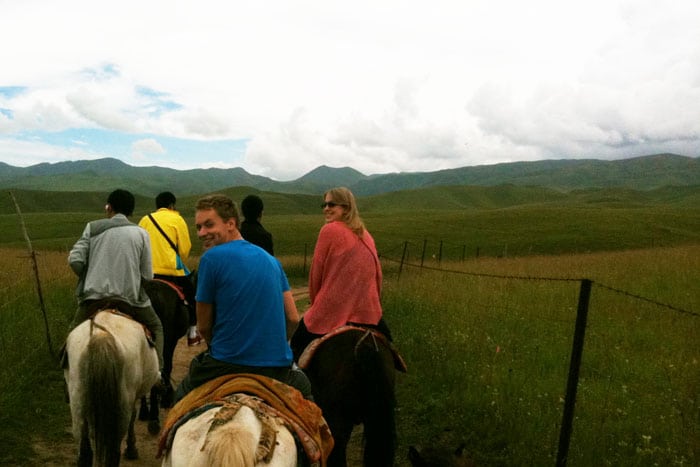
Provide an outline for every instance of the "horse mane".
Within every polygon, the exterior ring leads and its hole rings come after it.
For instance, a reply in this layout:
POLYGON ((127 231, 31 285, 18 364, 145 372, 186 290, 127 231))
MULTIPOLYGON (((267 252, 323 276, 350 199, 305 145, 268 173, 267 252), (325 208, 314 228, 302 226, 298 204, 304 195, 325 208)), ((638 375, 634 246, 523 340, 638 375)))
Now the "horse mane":
POLYGON ((122 434, 126 432, 127 425, 114 427, 115 421, 124 420, 123 413, 124 409, 120 388, 124 364, 123 358, 114 358, 120 355, 114 336, 107 332, 97 332, 92 336, 80 364, 80 373, 82 381, 83 413, 95 435, 95 456, 100 465, 111 465, 115 458, 119 461, 122 434), (115 430, 119 435, 115 436, 115 430))
POLYGON ((256 464, 255 454, 258 441, 252 432, 246 427, 236 426, 229 423, 227 429, 218 429, 208 432, 205 444, 208 450, 208 458, 207 465, 211 467, 252 466, 256 464))

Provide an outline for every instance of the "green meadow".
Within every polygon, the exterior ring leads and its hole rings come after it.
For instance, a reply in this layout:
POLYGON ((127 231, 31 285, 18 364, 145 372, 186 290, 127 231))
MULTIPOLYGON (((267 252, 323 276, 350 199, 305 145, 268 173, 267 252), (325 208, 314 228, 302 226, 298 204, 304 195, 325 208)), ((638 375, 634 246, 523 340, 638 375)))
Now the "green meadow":
MULTIPOLYGON (((700 465, 700 285, 700 213, 696 190, 646 193, 596 190, 565 194, 534 188, 460 189, 423 190, 359 199, 360 208, 380 251, 385 275, 383 305, 397 345, 410 370, 397 376, 399 450, 396 465, 405 465, 408 445, 443 445, 453 449, 462 443, 479 466, 553 465, 556 458, 581 277, 593 282, 568 464, 581 466, 616 465, 700 465)), ((66 254, 88 220, 100 217, 105 196, 76 194, 47 212, 40 207, 48 202, 32 192, 16 193, 36 255, 47 320, 43 317, 37 296, 32 265, 14 207, 0 204, 2 272, 0 290, 0 418, 0 464, 51 463, 50 453, 43 453, 40 463, 33 447, 36 440, 58 444, 71 443, 69 410, 63 399, 62 375, 52 354, 61 343, 74 309, 74 278, 66 265, 66 254)), ((304 286, 316 234, 322 223, 318 197, 263 193, 267 208, 262 222, 275 236, 275 248, 294 286, 304 286)), ((191 224, 195 198, 180 200, 180 209, 191 224)), ((231 189, 233 199, 241 199, 250 189, 231 189)), ((134 216, 136 220, 150 208, 144 205, 134 216)))

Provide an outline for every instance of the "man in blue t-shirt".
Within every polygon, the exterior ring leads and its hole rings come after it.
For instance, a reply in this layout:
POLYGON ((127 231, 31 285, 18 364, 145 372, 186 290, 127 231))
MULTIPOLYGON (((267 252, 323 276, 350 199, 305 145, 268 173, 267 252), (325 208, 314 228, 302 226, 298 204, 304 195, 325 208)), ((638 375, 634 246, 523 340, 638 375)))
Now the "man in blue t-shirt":
POLYGON ((196 230, 205 251, 199 262, 196 294, 197 324, 200 333, 210 348, 194 358, 188 374, 176 389, 176 400, 180 399, 190 391, 208 381, 225 374, 252 373, 273 378, 299 389, 306 398, 311 399, 311 387, 308 379, 302 371, 292 365, 292 354, 288 341, 300 320, 287 278, 279 261, 259 247, 243 239, 238 228, 239 217, 236 205, 228 196, 214 194, 197 201, 195 217, 196 230))

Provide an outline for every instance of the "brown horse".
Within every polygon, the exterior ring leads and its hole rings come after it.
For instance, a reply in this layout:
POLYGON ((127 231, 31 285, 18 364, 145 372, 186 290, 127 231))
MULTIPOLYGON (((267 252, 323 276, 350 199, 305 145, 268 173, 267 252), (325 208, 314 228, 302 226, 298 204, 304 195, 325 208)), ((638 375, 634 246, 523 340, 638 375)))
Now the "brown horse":
POLYGON ((162 378, 166 383, 164 387, 159 389, 153 388, 148 399, 144 396, 141 401, 139 420, 148 420, 149 424, 148 429, 151 434, 157 434, 160 430, 159 407, 168 407, 172 406, 174 395, 171 379, 174 353, 178 340, 187 333, 188 325, 188 310, 179 292, 173 285, 159 280, 144 281, 144 288, 149 296, 153 307, 162 322, 164 338, 163 353, 164 363, 162 373, 162 378))
POLYGON ((346 466, 347 445, 355 425, 362 424, 364 431, 364 466, 393 466, 396 447, 395 410, 395 356, 386 338, 375 331, 356 327, 350 327, 342 332, 334 333, 322 341, 307 364, 302 356, 300 360, 311 382, 315 401, 322 410, 335 441, 335 445, 328 459, 329 467, 346 466))

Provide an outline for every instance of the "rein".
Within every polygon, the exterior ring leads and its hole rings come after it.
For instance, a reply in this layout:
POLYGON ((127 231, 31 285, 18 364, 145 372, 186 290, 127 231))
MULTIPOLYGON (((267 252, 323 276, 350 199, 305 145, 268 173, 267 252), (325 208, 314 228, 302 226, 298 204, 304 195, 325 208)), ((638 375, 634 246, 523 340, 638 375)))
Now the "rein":
POLYGON ((360 339, 359 338, 356 344, 355 343, 354 351, 354 355, 356 359, 358 354, 359 348, 363 341, 369 337, 371 337, 374 345, 375 352, 379 352, 379 349, 375 335, 373 331, 368 329, 360 339))

